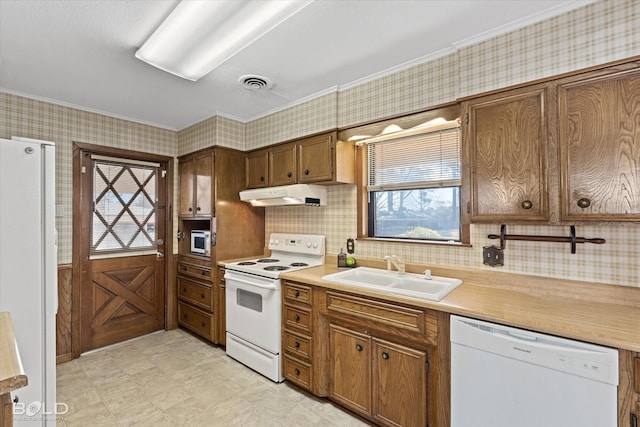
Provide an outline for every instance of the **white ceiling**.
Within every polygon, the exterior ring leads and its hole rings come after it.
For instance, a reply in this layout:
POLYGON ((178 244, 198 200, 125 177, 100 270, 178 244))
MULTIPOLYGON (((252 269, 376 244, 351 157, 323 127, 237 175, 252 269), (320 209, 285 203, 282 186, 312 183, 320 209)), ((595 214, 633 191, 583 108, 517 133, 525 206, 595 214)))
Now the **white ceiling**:
POLYGON ((243 121, 248 121, 326 91, 344 88, 397 69, 423 62, 466 45, 560 14, 594 1, 525 0, 317 0, 277 28, 198 81, 191 82, 161 71, 135 58, 133 54, 179 2, 174 0, 0 0, 0 90, 171 129, 179 130, 217 114, 243 121), (247 90, 240 86, 238 79, 245 74, 258 74, 268 78, 275 84, 271 90, 259 92, 247 90))

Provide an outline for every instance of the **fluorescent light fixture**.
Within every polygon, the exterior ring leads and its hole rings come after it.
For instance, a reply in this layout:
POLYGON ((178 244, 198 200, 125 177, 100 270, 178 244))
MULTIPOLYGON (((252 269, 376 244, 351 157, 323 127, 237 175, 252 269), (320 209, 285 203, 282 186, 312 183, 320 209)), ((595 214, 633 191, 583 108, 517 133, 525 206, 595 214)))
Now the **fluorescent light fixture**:
POLYGON ((311 3, 312 0, 183 0, 135 54, 137 58, 167 72, 195 82, 311 3))

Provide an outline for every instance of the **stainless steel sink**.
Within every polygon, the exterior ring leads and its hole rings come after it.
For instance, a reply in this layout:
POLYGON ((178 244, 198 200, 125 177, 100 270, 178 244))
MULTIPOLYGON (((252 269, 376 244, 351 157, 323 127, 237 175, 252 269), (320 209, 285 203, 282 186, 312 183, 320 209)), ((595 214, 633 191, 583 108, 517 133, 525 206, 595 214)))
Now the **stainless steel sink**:
POLYGON ((400 274, 394 271, 390 271, 366 267, 358 267, 351 270, 347 270, 324 276, 321 280, 364 288, 371 289, 435 301, 439 301, 447 295, 462 283, 460 279, 436 276, 431 276, 431 279, 427 279, 422 275, 410 273, 400 274))

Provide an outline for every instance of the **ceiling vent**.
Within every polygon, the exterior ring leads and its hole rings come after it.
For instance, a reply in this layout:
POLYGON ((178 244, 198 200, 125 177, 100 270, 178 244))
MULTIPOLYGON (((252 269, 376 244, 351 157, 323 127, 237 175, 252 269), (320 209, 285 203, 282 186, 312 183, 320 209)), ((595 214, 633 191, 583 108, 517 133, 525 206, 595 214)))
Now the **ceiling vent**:
POLYGON ((270 80, 265 77, 260 76, 256 75, 246 75, 241 77, 240 77, 239 81, 244 88, 255 91, 262 90, 266 90, 271 89, 273 85, 270 80))

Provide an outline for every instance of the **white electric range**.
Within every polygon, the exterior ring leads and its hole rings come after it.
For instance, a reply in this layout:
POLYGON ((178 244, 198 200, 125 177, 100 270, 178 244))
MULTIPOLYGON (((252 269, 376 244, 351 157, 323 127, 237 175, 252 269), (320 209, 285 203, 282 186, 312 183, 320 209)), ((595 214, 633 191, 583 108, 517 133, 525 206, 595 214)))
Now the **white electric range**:
POLYGON ((275 382, 283 382, 281 354, 281 319, 282 311, 280 274, 321 265, 325 262, 325 236, 320 235, 271 233, 268 246, 271 251, 271 256, 225 264, 226 297, 226 351, 228 355, 260 373, 275 382))

